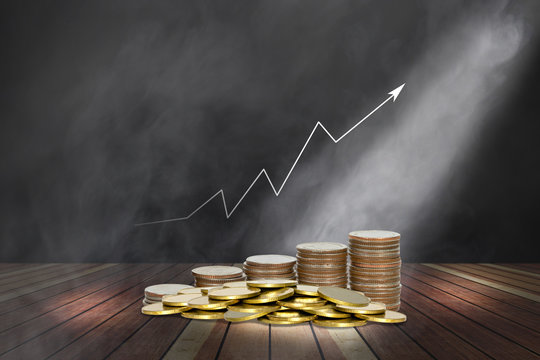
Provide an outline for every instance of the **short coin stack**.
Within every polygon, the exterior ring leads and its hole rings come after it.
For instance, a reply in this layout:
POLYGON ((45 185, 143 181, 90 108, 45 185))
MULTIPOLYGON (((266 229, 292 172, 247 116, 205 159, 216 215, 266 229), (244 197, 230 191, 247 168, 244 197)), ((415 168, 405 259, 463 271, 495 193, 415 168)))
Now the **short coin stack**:
POLYGON ((295 325, 312 321, 315 325, 327 327, 351 327, 365 325, 367 321, 386 323, 396 323, 406 321, 406 315, 388 310, 383 303, 371 303, 369 298, 358 292, 336 287, 320 287, 305 285, 297 285, 295 280, 279 279, 262 279, 245 282, 225 283, 223 287, 206 290, 201 288, 182 289, 178 295, 165 295, 159 303, 147 305, 142 308, 142 313, 148 315, 160 315, 181 314, 184 318, 205 320, 216 319, 224 319, 231 322, 237 322, 255 319, 263 323, 275 325, 295 325))
POLYGON ((325 242, 313 242, 309 243, 303 243, 296 246, 297 252, 297 277, 300 284, 319 286, 333 286, 346 288, 348 283, 347 272, 347 246, 341 243, 325 242))
POLYGON ((400 292, 401 288, 400 279, 401 260, 400 255, 400 234, 391 231, 373 230, 365 230, 363 231, 356 231, 349 233, 349 252, 351 264, 349 269, 351 289, 361 291, 374 301, 385 303, 388 310, 398 310, 400 306, 400 292))
POLYGON ((191 270, 195 280, 195 286, 200 287, 207 287, 220 286, 227 282, 236 281, 242 281, 246 279, 246 277, 241 268, 231 266, 206 266, 200 267, 191 270))
POLYGON ((296 258, 292 257, 293 256, 269 254, 270 255, 256 255, 248 257, 244 263, 243 268, 248 280, 263 279, 273 278, 274 279, 296 279, 296 274, 295 270, 296 258))

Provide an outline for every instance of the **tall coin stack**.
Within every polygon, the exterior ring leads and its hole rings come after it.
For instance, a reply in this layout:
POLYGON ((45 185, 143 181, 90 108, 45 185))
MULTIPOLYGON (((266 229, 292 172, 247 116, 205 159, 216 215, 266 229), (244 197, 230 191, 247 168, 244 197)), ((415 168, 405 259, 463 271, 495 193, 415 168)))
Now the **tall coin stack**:
POLYGON ((398 310, 400 306, 400 293, 401 289, 400 278, 401 261, 400 254, 400 234, 391 231, 373 230, 365 230, 363 231, 356 231, 349 233, 349 252, 351 264, 349 269, 351 289, 361 291, 373 301, 385 303, 388 310, 398 310))
POLYGON ((309 243, 303 243, 296 246, 297 252, 296 261, 297 259, 297 277, 300 284, 319 286, 333 286, 346 288, 348 283, 347 272, 347 246, 341 243, 325 242, 313 242, 309 243))
POLYGON ((248 280, 265 279, 296 279, 296 274, 295 270, 296 258, 292 257, 293 256, 269 254, 270 255, 256 255, 248 257, 244 263, 243 266, 244 271, 247 276, 248 280))
POLYGON ((205 266, 192 269, 192 274, 195 280, 195 286, 200 287, 207 287, 220 286, 228 282, 237 281, 241 281, 246 280, 246 276, 240 268, 232 266, 205 266))

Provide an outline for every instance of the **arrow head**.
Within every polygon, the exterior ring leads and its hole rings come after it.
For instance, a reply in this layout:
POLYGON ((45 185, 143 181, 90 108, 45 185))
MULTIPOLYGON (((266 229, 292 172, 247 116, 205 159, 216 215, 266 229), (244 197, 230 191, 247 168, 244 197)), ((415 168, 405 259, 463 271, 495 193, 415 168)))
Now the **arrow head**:
POLYGON ((393 101, 394 103, 405 85, 405 83, 403 84, 392 91, 387 94, 394 96, 393 97, 393 101))

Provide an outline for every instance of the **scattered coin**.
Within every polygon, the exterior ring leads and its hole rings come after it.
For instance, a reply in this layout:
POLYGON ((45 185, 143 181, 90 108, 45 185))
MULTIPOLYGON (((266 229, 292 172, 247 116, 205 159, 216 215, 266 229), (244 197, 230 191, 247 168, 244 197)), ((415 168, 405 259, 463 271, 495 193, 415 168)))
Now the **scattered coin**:
POLYGON ((313 320, 313 324, 320 326, 327 327, 353 327, 362 326, 366 324, 366 321, 352 318, 338 319, 319 319, 321 318, 313 320))
POLYGON ((219 300, 226 300, 243 299, 250 298, 256 296, 262 292, 259 288, 247 287, 245 288, 226 288, 209 291, 208 295, 210 299, 219 300))
POLYGON ((169 307, 164 305, 160 302, 148 305, 142 307, 141 312, 146 315, 168 315, 181 313, 191 309, 188 307, 169 307))
POLYGON ((259 279, 257 280, 251 280, 247 281, 248 286, 250 286, 260 288, 281 288, 298 285, 296 280, 278 279, 259 279))
POLYGON ((405 322, 407 318, 404 314, 394 311, 390 310, 386 310, 384 314, 355 314, 356 317, 370 321, 384 323, 398 323, 405 322))
POLYGON ((361 314, 379 314, 384 313, 386 309, 386 305, 383 303, 376 302, 372 302, 365 306, 350 306, 337 304, 335 307, 336 310, 343 312, 351 313, 356 314, 356 313, 361 314))
POLYGON ((318 290, 319 296, 323 298, 336 304, 339 304, 353 306, 364 306, 370 303, 370 299, 364 295, 361 294, 355 291, 334 287, 320 287, 318 290))

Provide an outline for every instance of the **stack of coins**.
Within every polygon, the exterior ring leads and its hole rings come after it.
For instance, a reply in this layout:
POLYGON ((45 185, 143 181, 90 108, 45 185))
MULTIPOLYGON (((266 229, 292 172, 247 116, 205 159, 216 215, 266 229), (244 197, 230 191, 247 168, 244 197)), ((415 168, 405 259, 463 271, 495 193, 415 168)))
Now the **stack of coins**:
POLYGON ((189 288, 194 288, 190 285, 180 284, 159 284, 157 285, 153 285, 146 288, 144 292, 145 296, 143 300, 143 305, 148 305, 156 303, 160 303, 162 301, 162 297, 166 295, 176 295, 180 291, 189 288))
POLYGON ((200 287, 209 287, 220 286, 227 282, 238 281, 242 281, 246 279, 246 277, 241 268, 231 266, 206 266, 200 267, 191 270, 195 280, 195 286, 200 287))
POLYGON ((400 254, 400 234, 391 231, 373 230, 367 230, 363 231, 354 231, 349 234, 349 250, 351 265, 349 270, 350 276, 350 283, 351 289, 360 291, 364 293, 374 301, 385 303, 388 310, 398 310, 400 306, 400 293, 401 289, 400 278, 401 261, 400 254))
POLYGON ((346 288, 348 283, 347 272, 347 246, 341 243, 325 242, 312 242, 310 243, 303 243, 296 246, 297 252, 297 277, 299 283, 304 284, 318 286, 333 286, 346 288))
POLYGON ((327 327, 352 327, 365 325, 367 321, 383 323, 397 323, 406 321, 406 315, 393 311, 387 310, 385 304, 381 303, 371 302, 369 298, 358 292, 336 287, 319 287, 307 285, 297 285, 295 280, 284 279, 260 280, 249 281, 245 283, 237 282, 224 284, 222 288, 209 289, 206 293, 200 288, 185 289, 180 291, 180 295, 166 295, 162 297, 162 302, 144 306, 141 311, 147 315, 160 315, 181 314, 184 318, 205 320, 224 319, 231 322, 238 322, 256 319, 263 323, 275 325, 295 325, 312 321, 315 325, 327 327))
POLYGON ((295 270, 296 258, 291 256, 270 254, 271 255, 255 255, 247 258, 243 265, 243 269, 249 280, 262 279, 296 279, 296 274, 295 270))

